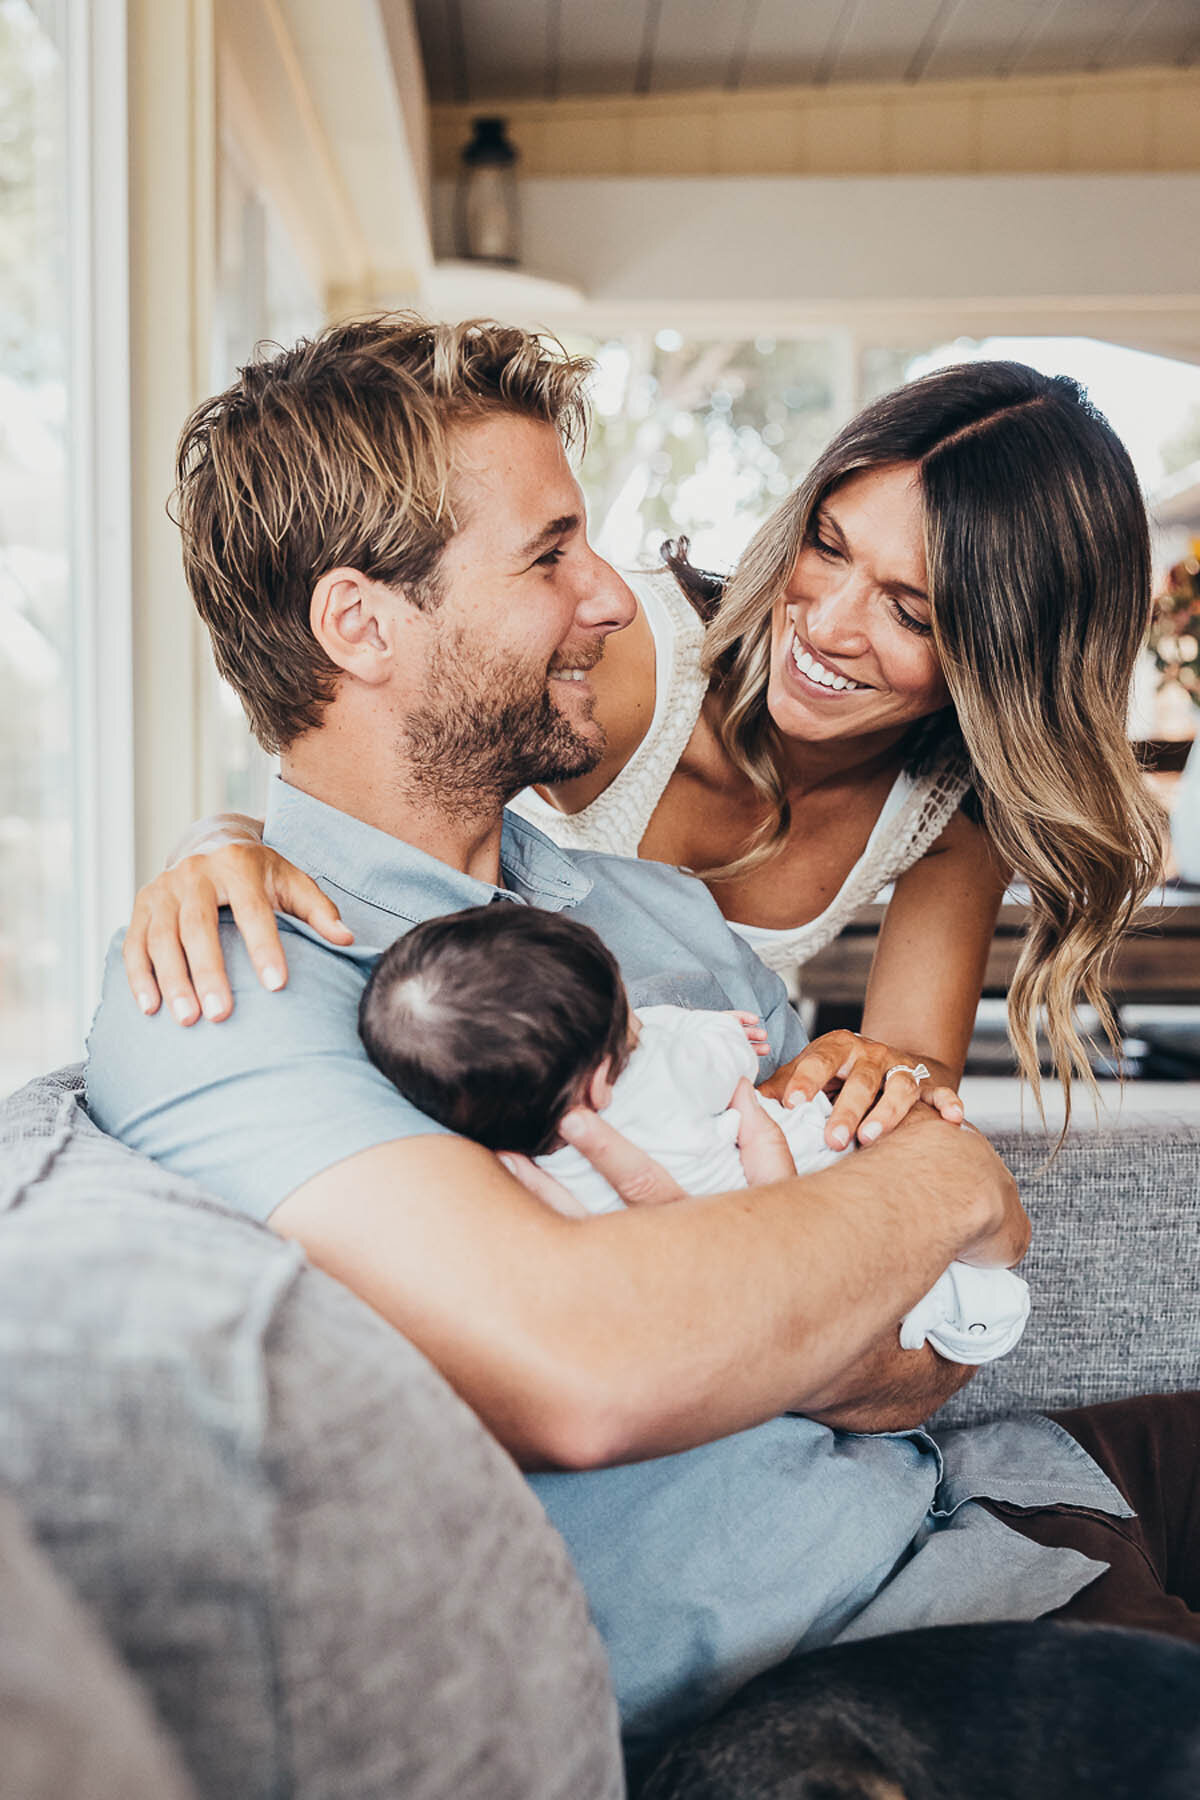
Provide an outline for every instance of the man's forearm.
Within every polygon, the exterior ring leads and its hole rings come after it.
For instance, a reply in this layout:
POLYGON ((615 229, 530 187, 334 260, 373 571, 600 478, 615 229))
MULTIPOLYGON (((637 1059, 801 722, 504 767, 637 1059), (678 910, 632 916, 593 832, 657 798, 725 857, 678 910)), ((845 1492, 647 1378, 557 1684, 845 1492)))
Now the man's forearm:
POLYGON ((272 1222, 412 1339, 523 1463, 587 1468, 681 1451, 788 1411, 907 1425, 935 1408, 951 1375, 898 1344, 898 1323, 954 1258, 1012 1261, 1024 1250, 1023 1222, 1011 1180, 983 1141, 920 1112, 888 1138, 827 1170, 710 1198, 692 1198, 579 1220, 563 1218, 526 1194, 486 1152, 455 1138, 429 1137, 375 1148, 314 1178, 279 1208, 272 1222))
POLYGON ((914 1351, 899 1348, 898 1327, 876 1351, 864 1359, 846 1380, 847 1388, 857 1387, 857 1392, 847 1391, 827 1407, 819 1402, 807 1409, 807 1416, 842 1430, 864 1432, 903 1430, 922 1424, 978 1373, 976 1367, 947 1361, 928 1345, 914 1351))

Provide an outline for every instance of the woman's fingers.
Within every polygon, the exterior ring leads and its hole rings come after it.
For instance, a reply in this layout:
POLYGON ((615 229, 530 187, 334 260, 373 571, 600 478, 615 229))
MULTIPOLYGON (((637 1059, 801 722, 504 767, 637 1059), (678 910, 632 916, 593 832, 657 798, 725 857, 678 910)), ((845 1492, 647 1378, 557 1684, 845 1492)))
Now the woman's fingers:
POLYGON ((902 1069, 886 1081, 878 1104, 871 1110, 858 1131, 859 1142, 868 1144, 877 1140, 895 1127, 918 1102, 926 1104, 949 1123, 963 1124, 965 1116, 963 1104, 957 1092, 946 1083, 935 1087, 929 1078, 919 1080, 902 1069))
POLYGON ((953 1088, 905 1073, 906 1066, 917 1067, 915 1056, 844 1029, 816 1038, 803 1053, 762 1087, 788 1105, 811 1099, 822 1090, 836 1094, 824 1134, 830 1149, 846 1149, 856 1135, 864 1145, 875 1141, 894 1128, 919 1100, 928 1103, 951 1123, 961 1123, 964 1115, 961 1100, 953 1088))
POLYGON ((921 1087, 913 1076, 900 1071, 887 1081, 878 1102, 864 1119, 858 1130, 859 1141, 865 1145, 876 1141, 901 1122, 922 1097, 921 1087))
POLYGON ((190 978, 189 968, 181 940, 178 913, 173 909, 160 904, 151 917, 146 936, 147 953, 154 970, 161 993, 172 1016, 180 1025, 191 1025, 200 1017, 201 1008, 190 978))
POLYGON ((846 1149, 857 1134, 861 1142, 870 1142, 882 1132, 871 1132, 866 1122, 869 1113, 872 1122, 880 1115, 881 1131, 898 1122, 910 1108, 917 1096, 911 1083, 909 1095, 892 1094, 891 1089, 898 1087, 902 1078, 894 1077, 880 1096, 881 1071, 876 1058, 867 1057, 855 1062, 834 1102, 825 1130, 825 1141, 833 1149, 846 1149), (863 1138, 864 1129, 869 1135, 863 1138))
POLYGON ((286 984, 288 971, 275 912, 263 889, 256 884, 252 887, 238 886, 231 891, 228 902, 234 920, 261 985, 269 991, 275 992, 286 984))
POLYGON ((354 934, 343 922, 336 906, 312 878, 282 858, 275 858, 267 871, 267 881, 264 893, 268 892, 275 910, 302 920, 333 944, 346 945, 354 942, 354 934))
POLYGON ((733 1092, 731 1104, 738 1113, 740 1120, 737 1143, 748 1185, 752 1187, 787 1178, 795 1174, 795 1162, 781 1128, 759 1103, 749 1079, 742 1077, 733 1092))
POLYGON ((956 1091, 947 1085, 934 1086, 929 1082, 922 1082, 920 1099, 940 1113, 943 1118, 952 1123, 963 1123, 965 1118, 965 1109, 962 1100, 956 1091))
POLYGON ((761 1085, 761 1090, 785 1104, 797 1104, 803 1101, 810 1101, 849 1069, 862 1043, 851 1031, 837 1030, 814 1039, 800 1054, 761 1085))
POLYGON ((147 932, 150 909, 140 893, 135 902, 132 916, 123 941, 122 958, 129 986, 142 1012, 148 1015, 156 1013, 161 1003, 161 994, 147 950, 147 932))
POLYGON ((219 907, 228 904, 262 986, 273 992, 286 984, 287 966, 275 912, 285 912, 309 924, 332 944, 353 943, 353 933, 342 923, 336 907, 311 878, 259 843, 237 842, 207 853, 188 856, 139 891, 122 951, 128 982, 144 1012, 154 1012, 164 997, 179 1023, 190 1024, 202 1015, 215 1022, 227 1017, 234 1006, 219 933, 219 907))
MULTIPOLYGON (((205 1018, 213 1022, 227 1017, 232 1009, 232 997, 227 977, 219 932, 219 898, 211 883, 198 881, 192 885, 179 907, 177 918, 177 934, 189 975, 191 989, 205 1018)), ((171 955, 172 947, 167 939, 167 953, 171 955)), ((157 968, 159 951, 153 952, 157 968)))
POLYGON ((575 1147, 609 1183, 628 1206, 660 1205, 685 1198, 685 1190, 645 1152, 628 1141, 600 1115, 583 1108, 574 1108, 564 1116, 559 1129, 564 1139, 575 1147))

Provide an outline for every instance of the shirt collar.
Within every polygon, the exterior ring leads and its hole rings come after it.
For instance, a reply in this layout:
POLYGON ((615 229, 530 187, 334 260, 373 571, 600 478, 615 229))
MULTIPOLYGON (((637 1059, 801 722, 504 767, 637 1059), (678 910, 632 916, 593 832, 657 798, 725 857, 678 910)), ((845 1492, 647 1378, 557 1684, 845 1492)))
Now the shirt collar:
POLYGON ((529 823, 508 811, 504 813, 500 853, 501 887, 476 879, 413 846, 324 803, 276 776, 270 781, 263 841, 307 872, 357 896, 371 906, 413 922, 501 898, 522 900, 553 912, 577 905, 591 891, 592 884, 567 853, 529 823))

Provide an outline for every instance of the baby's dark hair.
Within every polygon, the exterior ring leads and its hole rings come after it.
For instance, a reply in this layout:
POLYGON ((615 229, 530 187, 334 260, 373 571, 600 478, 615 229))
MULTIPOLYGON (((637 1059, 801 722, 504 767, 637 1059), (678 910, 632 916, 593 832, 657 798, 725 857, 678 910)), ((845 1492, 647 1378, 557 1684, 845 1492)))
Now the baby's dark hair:
POLYGON ((370 1058, 406 1097, 431 1118, 492 1149, 541 1155, 553 1143, 563 1114, 579 1100, 581 1087, 607 1057, 614 1079, 628 1062, 629 1007, 616 961, 592 929, 566 915, 501 901, 422 922, 395 942, 378 962, 359 1004, 359 1031, 370 1058))

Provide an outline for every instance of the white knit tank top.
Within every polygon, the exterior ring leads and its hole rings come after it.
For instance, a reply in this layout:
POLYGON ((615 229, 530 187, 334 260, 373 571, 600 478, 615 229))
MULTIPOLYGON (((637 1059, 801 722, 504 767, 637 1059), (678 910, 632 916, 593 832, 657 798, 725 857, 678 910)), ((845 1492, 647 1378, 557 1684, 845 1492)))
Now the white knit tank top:
MULTIPOLYGON (((564 847, 635 855, 664 789, 694 731, 707 685, 700 666, 705 627, 668 570, 627 576, 652 632, 656 658, 654 715, 647 733, 626 765, 598 797, 577 813, 564 815, 527 788, 511 803, 512 809, 564 847)), ((945 828, 968 784, 961 770, 949 767, 915 778, 902 771, 896 779, 862 853, 831 902, 816 918, 790 928, 771 929, 730 921, 731 927, 750 943, 764 963, 786 975, 833 941, 858 909, 922 857, 945 828)))

